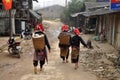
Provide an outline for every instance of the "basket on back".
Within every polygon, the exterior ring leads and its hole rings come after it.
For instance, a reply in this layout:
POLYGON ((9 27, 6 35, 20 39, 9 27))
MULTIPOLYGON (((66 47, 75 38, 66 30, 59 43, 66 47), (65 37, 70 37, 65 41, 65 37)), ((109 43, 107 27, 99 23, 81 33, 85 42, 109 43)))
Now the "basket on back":
POLYGON ((36 50, 43 50, 45 46, 45 39, 43 34, 39 35, 40 34, 33 34, 32 38, 35 51, 36 50))
POLYGON ((60 33, 59 38, 59 43, 63 45, 69 45, 70 35, 67 33, 60 33))

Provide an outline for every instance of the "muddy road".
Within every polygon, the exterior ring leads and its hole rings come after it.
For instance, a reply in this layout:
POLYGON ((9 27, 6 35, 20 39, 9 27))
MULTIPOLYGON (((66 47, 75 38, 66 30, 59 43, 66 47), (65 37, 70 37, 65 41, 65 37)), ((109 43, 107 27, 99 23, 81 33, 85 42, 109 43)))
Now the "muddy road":
MULTIPOLYGON (((22 46, 22 52, 21 57, 22 58, 18 59, 9 55, 7 51, 8 50, 4 50, 1 54, 0 52, 0 80, 99 80, 96 76, 89 72, 85 71, 83 67, 82 68, 80 61, 79 64, 79 68, 76 70, 74 70, 74 66, 71 62, 70 64, 70 55, 69 58, 69 63, 62 63, 62 59, 61 61, 59 54, 58 41, 57 37, 60 31, 60 28, 62 24, 63 23, 51 21, 44 21, 44 24, 46 29, 46 33, 50 43, 51 47, 51 53, 48 53, 48 57, 49 61, 47 65, 47 62, 44 67, 44 71, 39 72, 39 65, 38 68, 38 74, 35 75, 33 71, 33 66, 32 59, 33 61, 33 56, 34 48, 33 50, 32 40, 23 40, 21 44, 22 46)), ((86 49, 82 47, 81 50, 88 50, 86 49)))

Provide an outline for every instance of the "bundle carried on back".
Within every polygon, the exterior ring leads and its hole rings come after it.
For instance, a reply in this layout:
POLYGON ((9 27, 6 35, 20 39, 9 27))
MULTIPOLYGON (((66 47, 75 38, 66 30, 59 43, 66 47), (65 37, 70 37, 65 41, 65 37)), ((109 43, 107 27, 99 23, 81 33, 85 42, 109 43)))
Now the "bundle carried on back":
POLYGON ((62 45, 69 45, 70 37, 71 36, 67 33, 60 33, 59 38, 59 43, 62 45))
POLYGON ((34 48, 36 50, 43 50, 45 46, 45 39, 43 34, 38 35, 40 34, 33 34, 32 37, 34 48))

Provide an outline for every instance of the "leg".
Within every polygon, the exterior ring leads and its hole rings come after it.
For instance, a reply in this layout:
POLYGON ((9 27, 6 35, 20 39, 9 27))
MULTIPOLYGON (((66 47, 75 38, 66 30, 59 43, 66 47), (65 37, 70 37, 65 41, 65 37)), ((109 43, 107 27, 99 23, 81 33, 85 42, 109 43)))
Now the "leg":
POLYGON ((10 54, 10 47, 8 47, 8 51, 10 54))
POLYGON ((37 60, 33 60, 34 69, 34 73, 37 74, 37 69, 38 61, 37 60))
POLYGON ((68 63, 69 52, 69 48, 68 51, 66 58, 66 62, 68 63))
POLYGON ((9 44, 8 48, 8 52, 11 54, 12 53, 10 49, 12 49, 13 45, 11 44, 9 44))
POLYGON ((78 62, 76 62, 75 65, 75 69, 79 68, 78 67, 78 62))
POLYGON ((65 57, 63 56, 60 57, 63 59, 63 63, 65 63, 65 57))
POLYGON ((79 56, 78 54, 75 65, 75 69, 79 68, 78 67, 79 56))
POLYGON ((60 48, 60 56, 62 59, 64 64, 65 60, 65 56, 64 58, 63 53, 64 48, 60 48))
POLYGON ((41 60, 43 61, 40 61, 40 70, 41 72, 44 64, 45 64, 45 60, 41 60))

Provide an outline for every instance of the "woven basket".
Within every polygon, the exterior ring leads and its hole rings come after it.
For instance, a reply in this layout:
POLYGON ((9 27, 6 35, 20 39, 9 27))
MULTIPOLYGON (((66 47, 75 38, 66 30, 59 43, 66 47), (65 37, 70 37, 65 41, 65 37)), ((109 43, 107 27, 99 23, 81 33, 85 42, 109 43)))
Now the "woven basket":
POLYGON ((62 34, 62 32, 59 36, 59 40, 60 44, 69 45, 70 35, 66 34, 62 34))
POLYGON ((43 50, 45 46, 45 42, 44 35, 42 35, 38 37, 32 37, 33 43, 35 50, 43 50))

